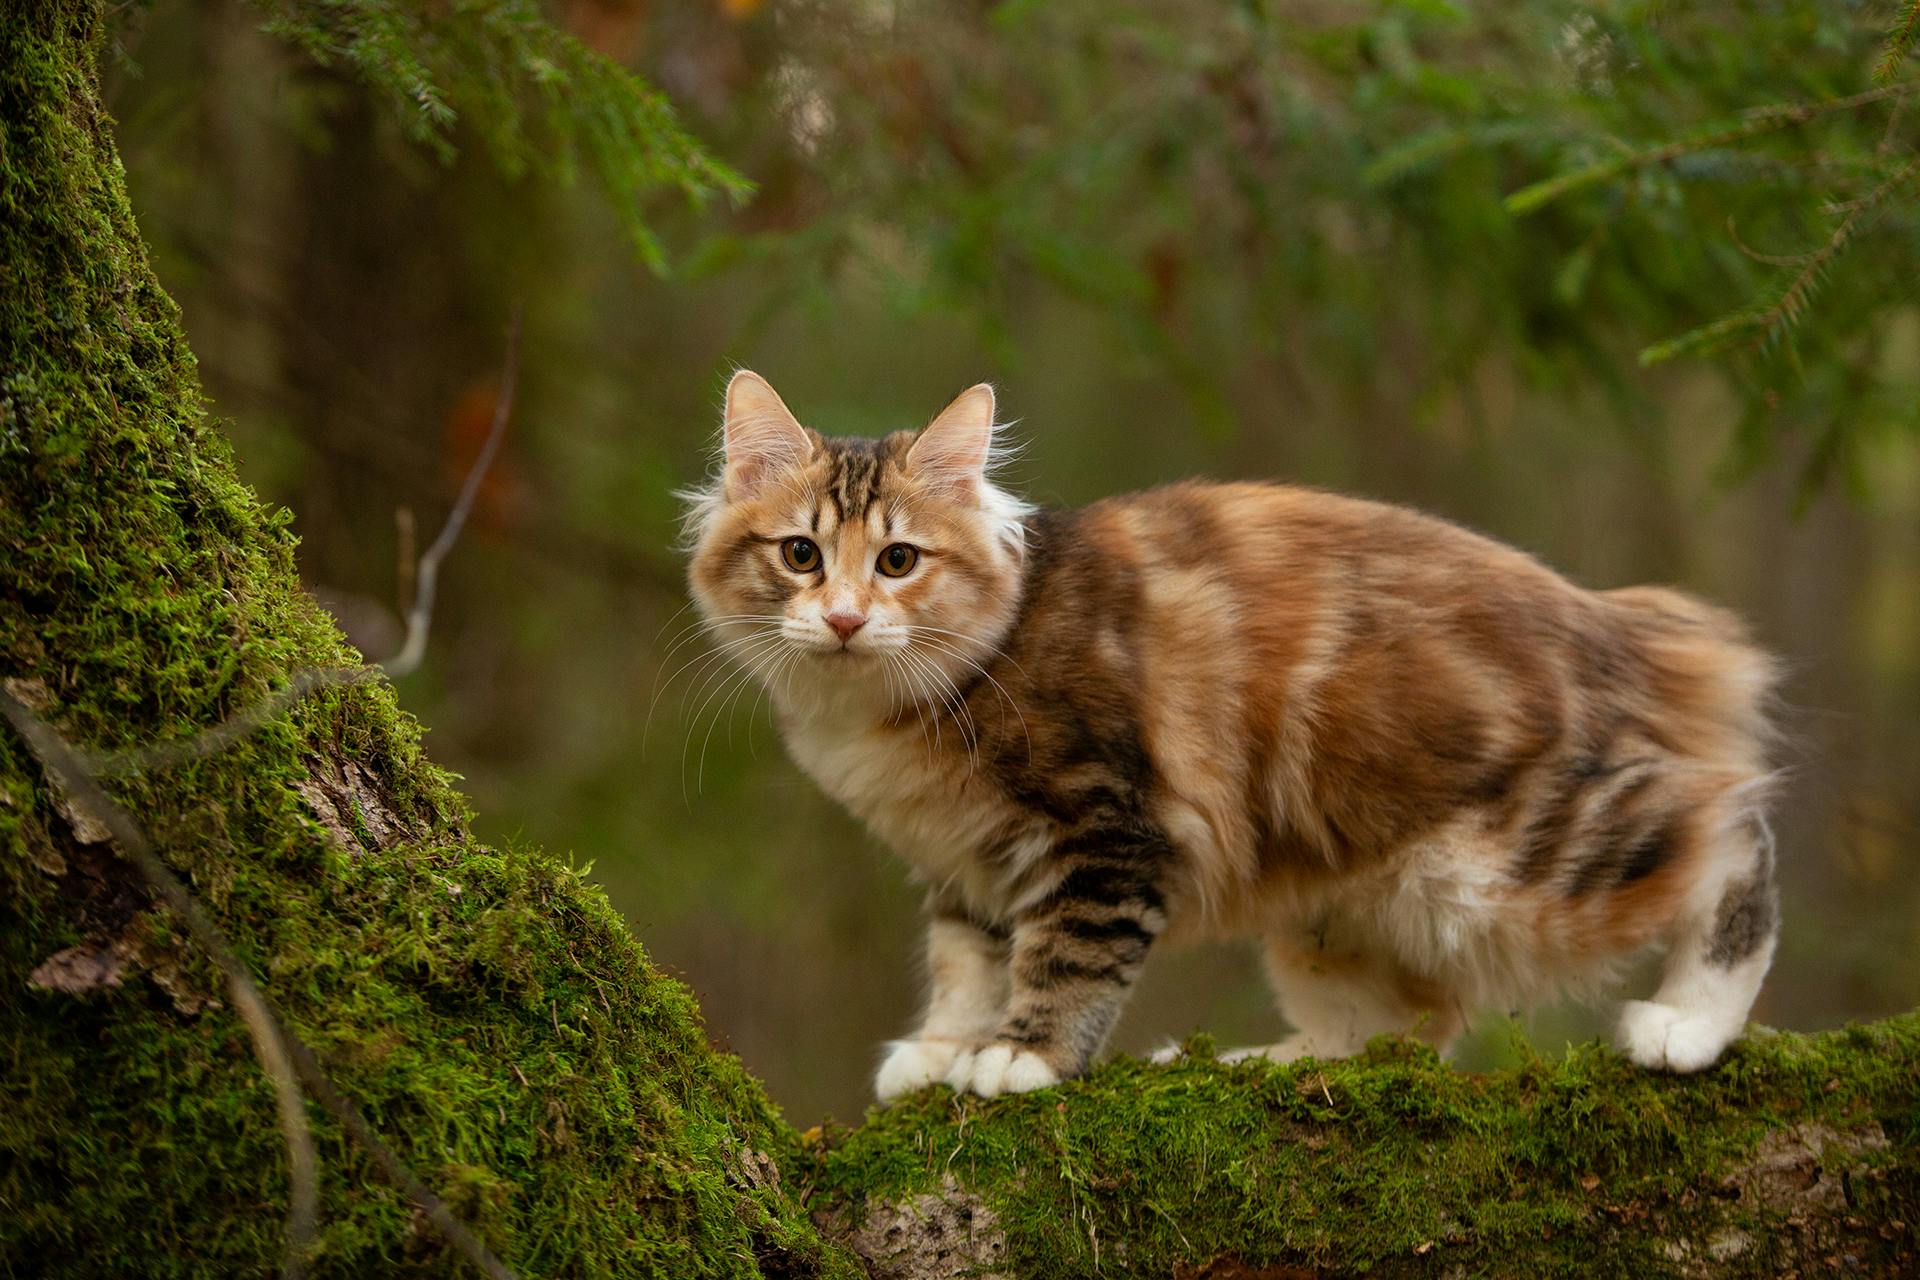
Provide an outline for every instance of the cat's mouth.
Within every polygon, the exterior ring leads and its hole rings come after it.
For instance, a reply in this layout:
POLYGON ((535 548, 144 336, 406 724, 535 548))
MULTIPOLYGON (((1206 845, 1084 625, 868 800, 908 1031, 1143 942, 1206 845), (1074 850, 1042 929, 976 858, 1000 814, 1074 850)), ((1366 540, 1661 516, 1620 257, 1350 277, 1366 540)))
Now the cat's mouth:
POLYGON ((821 635, 810 632, 788 632, 785 637, 792 644, 813 656, 824 658, 879 658, 906 648, 905 637, 889 633, 869 634, 858 632, 844 639, 829 635, 821 635))

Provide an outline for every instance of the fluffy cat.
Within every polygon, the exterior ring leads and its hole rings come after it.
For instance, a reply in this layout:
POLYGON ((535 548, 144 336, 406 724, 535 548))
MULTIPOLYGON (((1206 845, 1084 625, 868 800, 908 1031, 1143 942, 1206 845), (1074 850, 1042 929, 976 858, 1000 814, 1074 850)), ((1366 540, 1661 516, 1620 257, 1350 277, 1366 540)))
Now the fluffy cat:
POLYGON ((890 1046, 875 1081, 881 1099, 939 1081, 984 1095, 1041 1088, 1081 1072, 1103 1043, 1148 952, 1163 940, 1233 935, 1257 939, 1290 1037, 1237 1055, 1343 1057, 1379 1033, 1412 1033, 1444 1049, 1478 1008, 1518 1009, 1565 990, 1591 989, 1641 948, 1666 947, 1664 975, 1654 999, 1625 1004, 1618 1044, 1644 1067, 1690 1072, 1712 1064, 1741 1029, 1773 955, 1778 913, 1765 803, 1773 664, 1730 614, 1669 589, 1584 590, 1519 552, 1441 520, 1393 506, 1280 485, 1183 483, 1069 510, 1036 510, 991 483, 995 397, 985 384, 966 391, 925 428, 875 440, 827 438, 801 425, 763 378, 742 370, 726 390, 723 470, 689 502, 690 588, 708 626, 764 683, 795 762, 910 863, 927 885, 929 998, 919 1030, 890 1046))

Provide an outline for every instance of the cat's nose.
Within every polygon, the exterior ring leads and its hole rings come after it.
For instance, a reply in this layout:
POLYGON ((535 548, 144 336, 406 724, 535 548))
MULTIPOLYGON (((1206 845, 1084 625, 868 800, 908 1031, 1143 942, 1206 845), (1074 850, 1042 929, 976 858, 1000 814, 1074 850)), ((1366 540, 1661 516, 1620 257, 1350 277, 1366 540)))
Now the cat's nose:
POLYGON ((836 611, 828 614, 824 619, 844 643, 866 623, 867 619, 863 614, 845 611, 836 611))

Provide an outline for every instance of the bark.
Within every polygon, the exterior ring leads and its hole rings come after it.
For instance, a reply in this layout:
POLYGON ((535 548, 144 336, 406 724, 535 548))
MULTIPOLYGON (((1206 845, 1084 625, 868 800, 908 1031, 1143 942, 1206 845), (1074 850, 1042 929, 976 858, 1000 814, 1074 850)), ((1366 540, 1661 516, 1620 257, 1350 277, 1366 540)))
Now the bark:
MULTIPOLYGON (((1760 1038, 1698 1081, 1646 1077, 1598 1049, 1494 1077, 1457 1074, 1416 1049, 1385 1044, 1363 1062, 1287 1067, 1113 1063, 1062 1089, 988 1103, 934 1092, 831 1135, 796 1135, 737 1061, 710 1048, 688 992, 656 971, 598 892, 551 858, 481 845, 467 832, 465 807, 384 685, 323 692, 221 755, 113 782, 112 789, 223 927, 284 1017, 389 1141, 521 1275, 777 1276, 1522 1274, 1745 1275, 1912 1269, 1920 1183, 1920 1022, 1911 1016, 1843 1033, 1760 1038)), ((249 705, 302 669, 355 660, 329 621, 299 590, 287 521, 239 485, 168 299, 147 265, 98 93, 101 6, 93 0, 17 0, 0 10, 0 676, 73 743, 101 751, 181 737, 249 705)), ((277 1266, 288 1179, 272 1093, 214 973, 97 828, 62 801, 18 737, 0 735, 0 1274, 254 1275, 277 1266)), ((315 1110, 324 1182, 315 1274, 445 1273, 461 1265, 356 1147, 315 1110)))

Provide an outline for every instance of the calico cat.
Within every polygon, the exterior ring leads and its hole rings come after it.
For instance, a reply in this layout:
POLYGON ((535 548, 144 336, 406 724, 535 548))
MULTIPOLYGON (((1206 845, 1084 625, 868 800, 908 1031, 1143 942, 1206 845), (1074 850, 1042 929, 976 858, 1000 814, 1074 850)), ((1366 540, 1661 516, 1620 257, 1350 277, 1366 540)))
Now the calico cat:
POLYGON ((1728 613, 1667 588, 1586 591, 1519 552, 1441 520, 1393 506, 1281 485, 1182 483, 1073 510, 1036 510, 993 484, 994 393, 973 386, 923 429, 872 439, 827 438, 801 425, 763 378, 742 370, 726 390, 723 469, 688 499, 691 591, 708 627, 763 681, 795 762, 906 859, 927 884, 929 999, 919 1030, 890 1046, 875 1081, 881 1099, 939 1081, 984 1095, 1041 1088, 1081 1072, 1102 1045, 1147 954, 1161 941, 1237 934, 1258 940, 1290 1037, 1234 1056, 1349 1056, 1378 1033, 1411 1033, 1444 1049, 1479 1008, 1518 1009, 1560 992, 1593 989, 1640 949, 1665 946, 1665 973, 1654 999, 1625 1004, 1617 1040, 1635 1063, 1683 1073, 1709 1067, 1741 1030, 1774 953, 1778 906, 1766 814, 1772 664, 1728 613))

